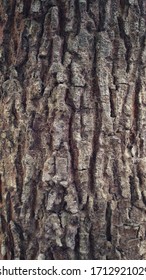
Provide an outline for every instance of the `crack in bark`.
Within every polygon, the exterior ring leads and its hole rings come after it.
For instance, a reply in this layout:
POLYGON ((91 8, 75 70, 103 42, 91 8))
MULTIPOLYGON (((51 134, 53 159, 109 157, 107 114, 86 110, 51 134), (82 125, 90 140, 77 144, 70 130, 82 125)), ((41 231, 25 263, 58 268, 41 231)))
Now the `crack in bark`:
POLYGON ((130 36, 125 33, 124 21, 122 17, 118 17, 118 22, 120 34, 121 38, 125 41, 124 42, 126 50, 125 59, 127 63, 127 65, 126 72, 129 73, 130 69, 130 62, 132 50, 132 45, 130 36))
POLYGON ((107 202, 106 215, 105 219, 106 221, 106 231, 107 241, 113 242, 112 241, 111 226, 111 222, 112 212, 110 202, 107 202))
POLYGON ((80 11, 79 0, 75 0, 75 12, 74 27, 74 33, 76 37, 80 32, 81 26, 81 16, 80 11))
POLYGON ((141 88, 141 82, 140 77, 139 77, 136 82, 135 87, 135 92, 134 107, 134 124, 136 133, 138 133, 139 129, 140 117, 140 107, 139 96, 141 88))
POLYGON ((15 161, 16 172, 17 176, 16 179, 17 191, 19 199, 20 203, 21 202, 21 198, 23 189, 24 174, 22 162, 22 149, 24 141, 22 132, 20 132, 19 137, 17 155, 15 161))
POLYGON ((11 48, 10 44, 11 40, 11 36, 13 31, 14 22, 15 14, 16 0, 15 0, 11 3, 7 3, 6 6, 6 12, 8 16, 8 17, 4 30, 4 38, 3 42, 4 50, 4 54, 5 62, 7 66, 7 70, 9 73, 9 65, 10 65, 12 61, 11 60, 11 48))
POLYGON ((135 203, 138 199, 138 197, 135 190, 135 181, 133 176, 129 176, 130 191, 131 193, 131 204, 135 206, 136 207, 135 203))
POLYGON ((109 87, 110 100, 111 114, 110 116, 113 118, 117 117, 116 116, 116 112, 115 105, 116 94, 115 91, 110 88, 109 87))
POLYGON ((102 114, 100 96, 100 91, 99 86, 97 80, 97 76, 96 63, 97 59, 96 42, 96 36, 94 39, 94 50, 95 50, 93 62, 92 76, 92 87, 93 97, 95 101, 95 115, 94 124, 93 143, 92 145, 93 149, 92 154, 90 158, 89 171, 89 187, 91 191, 91 193, 94 193, 95 189, 95 185, 96 185, 95 181, 95 177, 96 159, 99 148, 99 140, 102 124, 102 114))
POLYGON ((2 186, 3 188, 2 181, 2 175, 0 173, 0 203, 4 202, 3 201, 3 194, 2 191, 3 193, 2 186))
POLYGON ((33 1, 30 0, 23 0, 23 14, 26 19, 29 15, 30 10, 31 6, 31 2, 33 1))

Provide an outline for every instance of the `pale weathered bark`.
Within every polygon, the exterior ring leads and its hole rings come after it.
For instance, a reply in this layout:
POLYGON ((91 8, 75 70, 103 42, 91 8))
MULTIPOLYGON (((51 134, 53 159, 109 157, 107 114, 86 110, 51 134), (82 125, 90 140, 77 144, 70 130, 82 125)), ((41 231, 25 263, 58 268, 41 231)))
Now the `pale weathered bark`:
POLYGON ((146 12, 146 0, 10 0, 1 0, 0 5, 0 158, 0 227, 1 259, 146 259, 146 77, 145 73, 146 61, 145 34, 146 12))

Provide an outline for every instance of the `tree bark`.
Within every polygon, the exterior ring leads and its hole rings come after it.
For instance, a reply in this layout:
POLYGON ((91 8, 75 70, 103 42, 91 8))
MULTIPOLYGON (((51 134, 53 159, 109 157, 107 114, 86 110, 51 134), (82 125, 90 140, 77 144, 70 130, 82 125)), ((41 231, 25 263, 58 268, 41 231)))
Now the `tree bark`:
POLYGON ((1 259, 83 259, 146 259, 146 71, 145 25, 146 17, 146 0, 140 0, 11 0, 2 0, 0 6, 0 141, 0 231, 1 259))

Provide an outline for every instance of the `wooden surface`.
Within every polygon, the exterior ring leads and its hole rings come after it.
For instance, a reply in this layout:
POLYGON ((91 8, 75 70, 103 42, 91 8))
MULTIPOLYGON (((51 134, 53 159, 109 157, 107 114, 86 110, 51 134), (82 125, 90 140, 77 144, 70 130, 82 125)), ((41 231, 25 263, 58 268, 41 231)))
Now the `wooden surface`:
POLYGON ((146 259, 146 71, 146 50, 145 46, 146 4, 145 0, 62 0, 58 1, 32 0, 27 1, 17 0, 6 1, 2 0, 0 6, 0 209, 0 230, 1 259, 146 259))

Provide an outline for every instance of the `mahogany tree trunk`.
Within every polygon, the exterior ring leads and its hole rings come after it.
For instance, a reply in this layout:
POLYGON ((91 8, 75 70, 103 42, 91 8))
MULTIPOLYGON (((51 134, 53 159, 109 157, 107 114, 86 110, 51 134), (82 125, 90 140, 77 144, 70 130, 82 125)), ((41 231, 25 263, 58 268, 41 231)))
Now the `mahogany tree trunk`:
POLYGON ((0 5, 0 229, 0 259, 57 259, 146 259, 146 71, 146 49, 145 44, 146 0, 1 0, 0 5))

